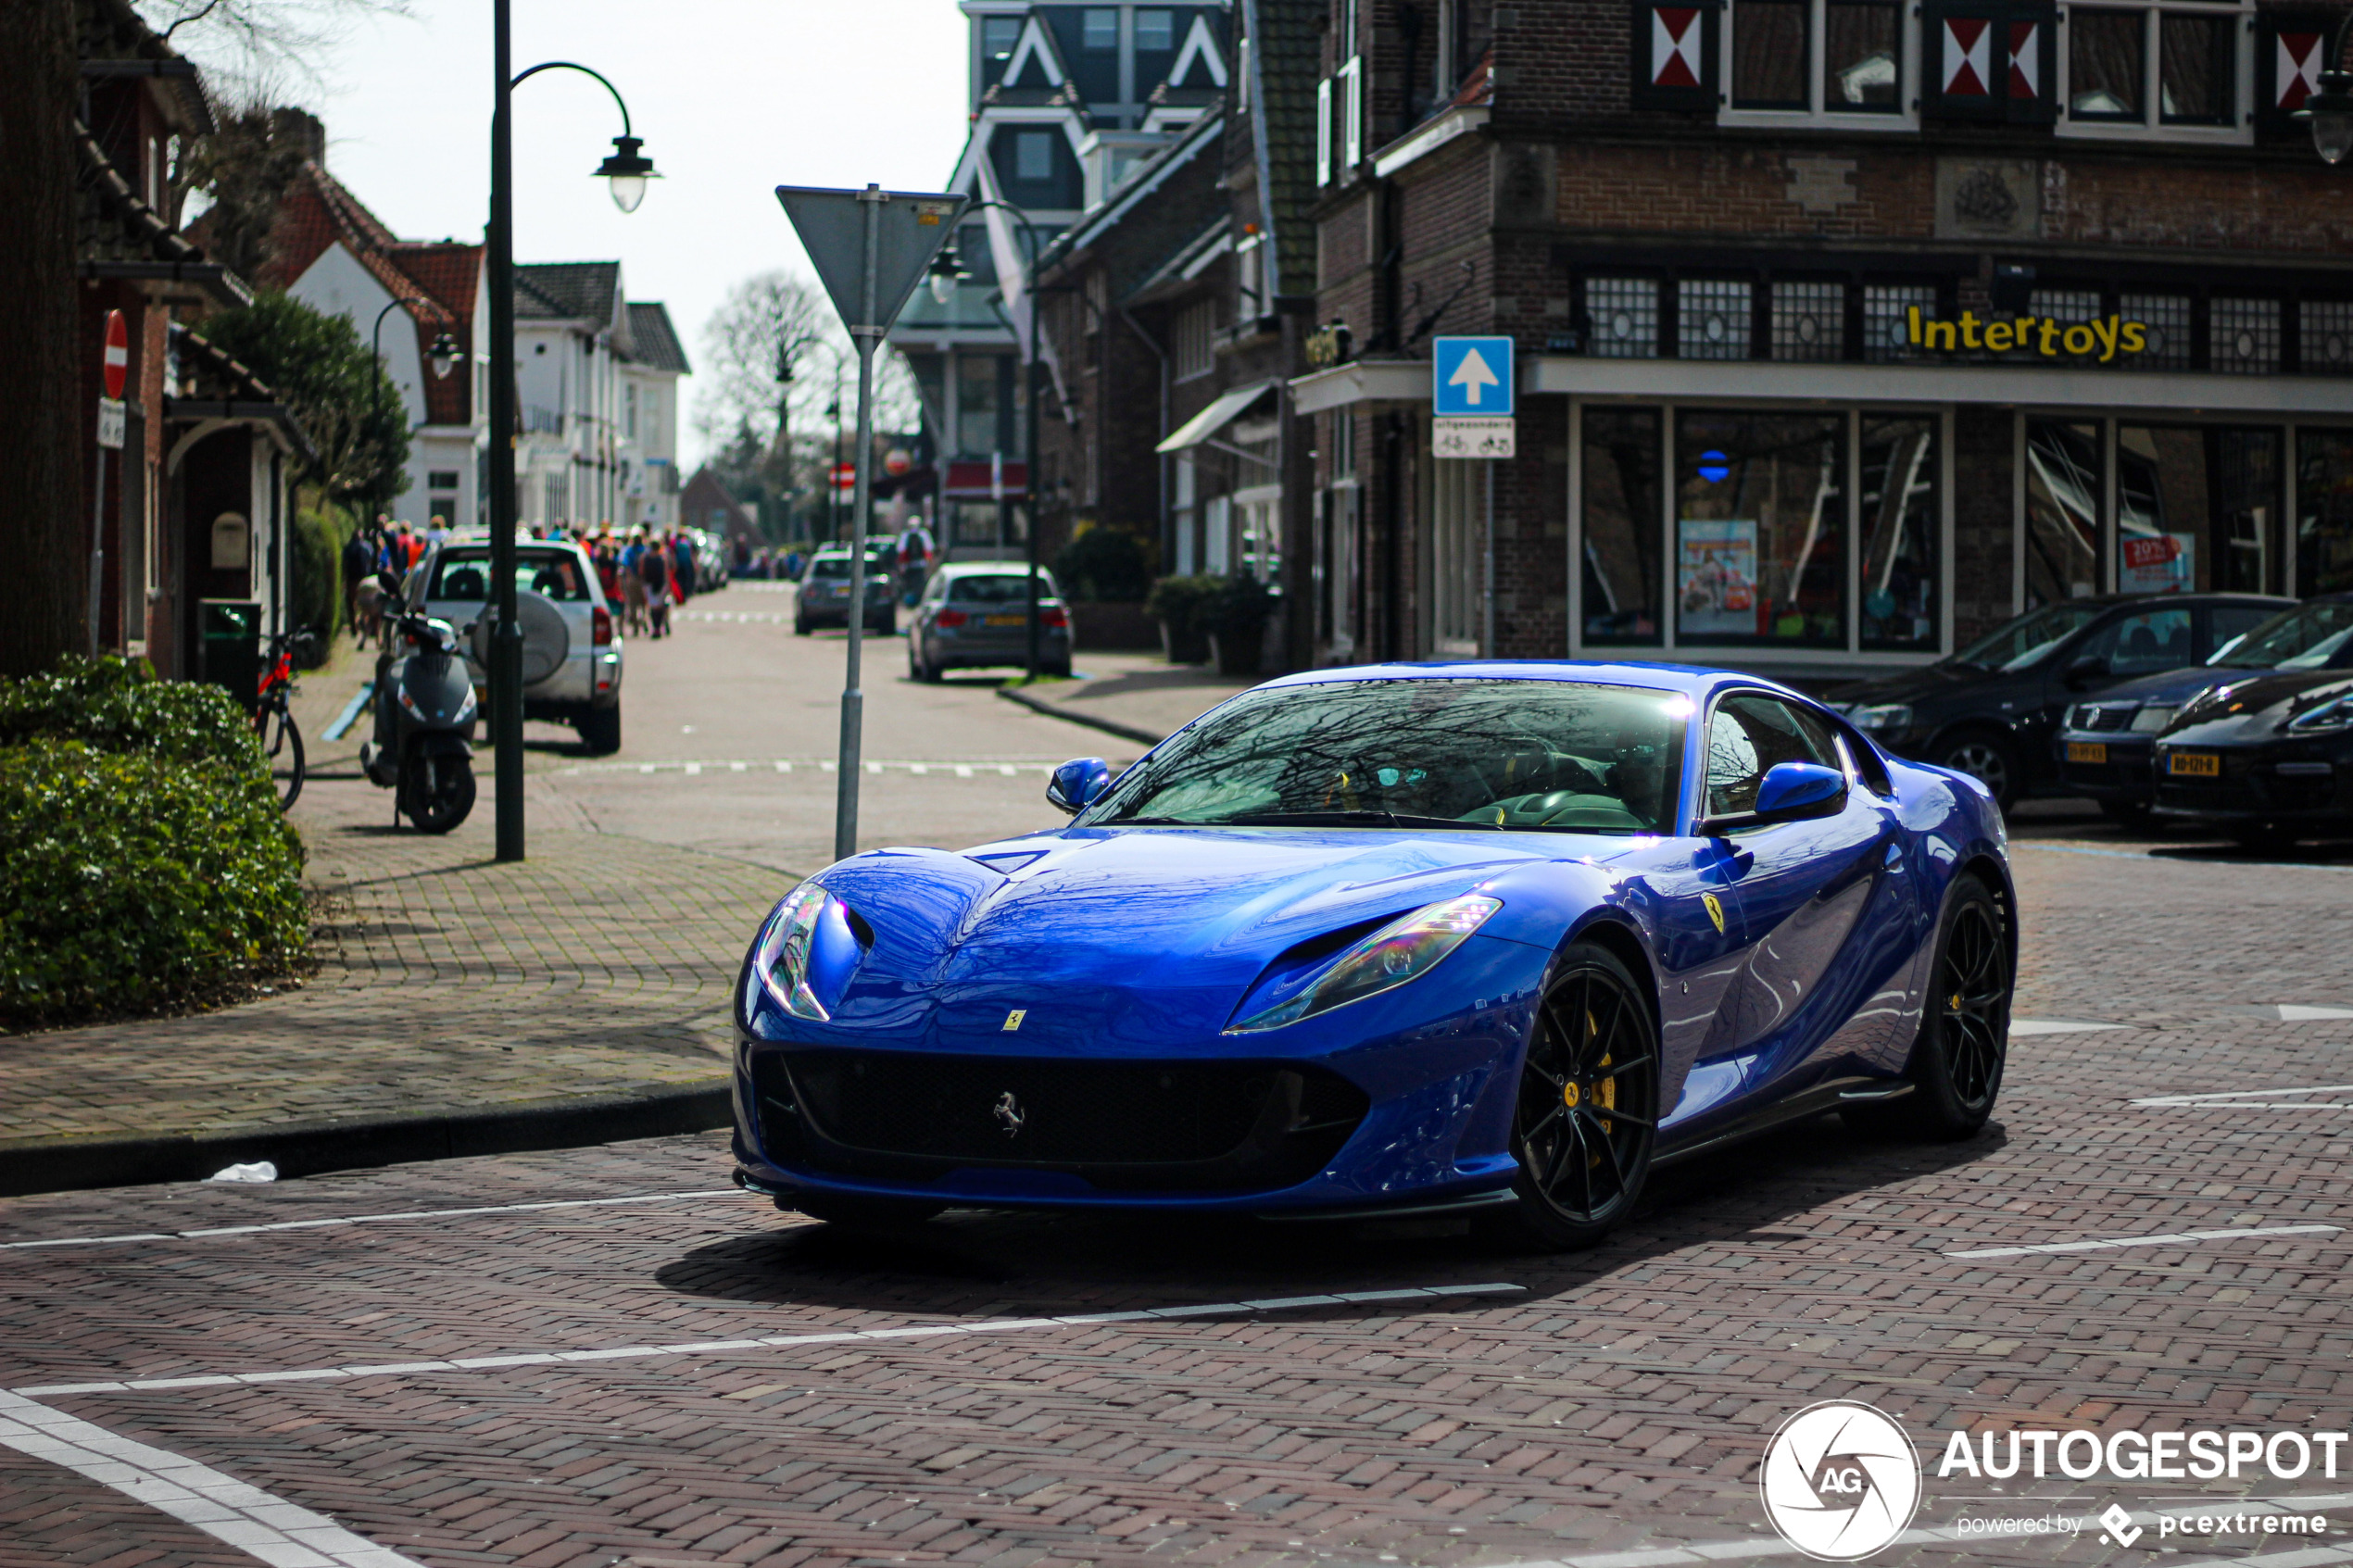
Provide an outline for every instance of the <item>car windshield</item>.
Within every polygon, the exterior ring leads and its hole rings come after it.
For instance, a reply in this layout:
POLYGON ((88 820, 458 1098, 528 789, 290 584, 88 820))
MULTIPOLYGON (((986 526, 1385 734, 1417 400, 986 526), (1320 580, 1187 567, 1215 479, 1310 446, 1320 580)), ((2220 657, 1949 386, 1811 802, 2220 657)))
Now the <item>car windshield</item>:
POLYGON ((2040 608, 2009 622, 1952 657, 1953 664, 2008 671, 2025 669, 2046 656, 2055 646, 2093 620, 2101 610, 2095 605, 2061 604, 2040 608))
MULTIPOLYGON (((1017 605, 1026 603, 1028 584, 1026 575, 959 576, 949 581, 947 597, 951 602, 970 604, 1017 605)), ((1052 587, 1041 572, 1038 589, 1040 599, 1053 596, 1052 587)))
POLYGON ((2307 604, 2281 613, 2223 646, 2208 663, 2218 668, 2307 670, 2329 669, 2353 657, 2353 600, 2307 604))
MULTIPOLYGON (((576 557, 568 552, 519 550, 514 578, 518 589, 536 592, 558 602, 589 602, 592 596, 587 577, 576 557)), ((480 552, 448 553, 440 558, 427 598, 431 600, 485 602, 490 580, 490 565, 486 550, 480 552)))
POLYGON ((1170 739, 1081 820, 1087 823, 1278 825, 1355 827, 1436 826, 1629 834, 1663 833, 1675 814, 1689 697, 1664 690, 1549 681, 1408 679, 1335 681, 1248 692, 1170 739))

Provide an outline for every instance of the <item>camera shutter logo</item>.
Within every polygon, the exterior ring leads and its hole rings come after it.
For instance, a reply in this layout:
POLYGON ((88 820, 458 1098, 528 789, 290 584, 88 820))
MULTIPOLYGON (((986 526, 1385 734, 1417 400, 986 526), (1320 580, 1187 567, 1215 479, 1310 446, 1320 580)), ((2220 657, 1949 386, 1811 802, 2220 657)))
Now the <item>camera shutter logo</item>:
POLYGON ((1804 1554, 1822 1561, 1847 1562, 1867 1557, 1891 1545, 1909 1524, 1921 1498, 1921 1472, 1910 1441, 1897 1423, 1873 1407, 1850 1401, 1827 1401, 1803 1409, 1782 1424, 1768 1445, 1760 1479, 1760 1493, 1767 1516, 1783 1538, 1804 1554))

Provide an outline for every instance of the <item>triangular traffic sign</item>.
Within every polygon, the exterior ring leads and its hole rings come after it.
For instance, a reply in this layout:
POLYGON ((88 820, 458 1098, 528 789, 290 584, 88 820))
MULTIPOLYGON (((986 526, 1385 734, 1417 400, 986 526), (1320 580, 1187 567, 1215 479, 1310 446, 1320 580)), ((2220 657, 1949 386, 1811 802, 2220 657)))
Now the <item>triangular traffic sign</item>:
POLYGON ((887 329, 896 318, 937 254, 954 233, 956 222, 969 198, 962 194, 886 192, 871 184, 865 191, 778 186, 775 193, 846 327, 887 329), (866 299, 866 213, 873 210, 877 226, 873 298, 866 299))

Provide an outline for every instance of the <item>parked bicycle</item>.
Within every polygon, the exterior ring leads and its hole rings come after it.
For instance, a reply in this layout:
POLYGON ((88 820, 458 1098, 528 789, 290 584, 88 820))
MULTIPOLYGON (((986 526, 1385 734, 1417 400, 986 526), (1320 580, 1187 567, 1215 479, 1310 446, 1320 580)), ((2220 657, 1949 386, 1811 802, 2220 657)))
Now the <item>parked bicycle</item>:
POLYGON ((303 739, 288 707, 291 696, 297 692, 293 676, 297 656, 308 661, 316 646, 316 633, 307 629, 274 635, 269 640, 267 659, 253 716, 255 733, 269 759, 273 778, 280 782, 282 812, 290 809, 302 790, 306 771, 303 739))

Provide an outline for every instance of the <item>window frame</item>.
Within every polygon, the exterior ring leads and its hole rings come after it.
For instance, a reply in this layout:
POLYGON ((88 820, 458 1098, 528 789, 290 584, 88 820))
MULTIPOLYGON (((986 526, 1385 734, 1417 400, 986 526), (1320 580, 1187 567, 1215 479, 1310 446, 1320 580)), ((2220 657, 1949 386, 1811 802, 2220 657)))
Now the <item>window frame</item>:
POLYGON ((1827 9, 1838 0, 1806 0, 1807 107, 1740 107, 1735 102, 1732 84, 1737 62, 1735 48, 1737 16, 1743 0, 1727 0, 1717 15, 1720 105, 1715 120, 1720 128, 1783 129, 1798 126, 1883 132, 1917 132, 1921 126, 1921 25, 1918 5, 1908 0, 1898 6, 1898 79, 1896 102, 1893 108, 1831 108, 1826 104, 1827 9))
POLYGON ((2188 144, 2251 145, 2255 141, 2257 9, 2252 0, 2104 0, 2082 8, 2106 13, 2134 11, 2142 13, 2141 108, 2138 118, 2079 118, 2072 109, 2073 6, 2062 5, 2056 36, 2057 116, 2053 132, 2058 137, 2150 140, 2188 144), (2168 16, 2224 18, 2233 57, 2227 77, 2232 101, 2223 123, 2205 123, 2168 120, 2163 112, 2162 19, 2168 16))

